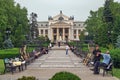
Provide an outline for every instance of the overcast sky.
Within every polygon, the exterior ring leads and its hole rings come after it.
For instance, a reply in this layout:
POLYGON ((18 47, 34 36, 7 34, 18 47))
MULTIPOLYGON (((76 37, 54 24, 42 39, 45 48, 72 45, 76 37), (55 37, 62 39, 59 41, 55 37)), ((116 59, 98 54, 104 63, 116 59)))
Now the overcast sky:
MULTIPOLYGON (((46 21, 48 20, 48 16, 54 16, 58 14, 59 14, 60 10, 62 10, 63 14, 67 15, 68 16, 74 16, 75 18, 75 20, 84 21, 86 20, 89 15, 89 11, 91 10, 96 11, 94 10, 98 10, 98 8, 103 6, 104 5, 104 1, 106 0, 15 0, 18 4, 19 2, 22 7, 23 7, 23 6, 27 8, 28 12, 28 15, 31 15, 29 14, 33 12, 37 13, 38 17, 37 20, 40 21, 46 21)), ((114 1, 119 1, 120 3, 120 0, 116 0, 114 1)))

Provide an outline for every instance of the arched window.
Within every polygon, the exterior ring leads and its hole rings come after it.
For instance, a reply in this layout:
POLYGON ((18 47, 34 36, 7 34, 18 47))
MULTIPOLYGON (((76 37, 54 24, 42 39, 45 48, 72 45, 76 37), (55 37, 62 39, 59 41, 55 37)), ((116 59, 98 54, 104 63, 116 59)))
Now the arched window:
POLYGON ((59 19, 60 21, 65 19, 61 16, 60 18, 59 16, 59 19))

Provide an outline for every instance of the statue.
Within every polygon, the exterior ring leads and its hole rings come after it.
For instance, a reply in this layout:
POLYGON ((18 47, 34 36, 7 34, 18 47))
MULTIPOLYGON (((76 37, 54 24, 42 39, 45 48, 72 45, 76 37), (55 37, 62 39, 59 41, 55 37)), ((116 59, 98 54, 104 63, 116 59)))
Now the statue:
POLYGON ((11 39, 6 39, 8 40, 5 40, 3 44, 4 44, 4 48, 6 49, 11 48, 15 47, 14 46, 12 43, 11 39))
POLYGON ((62 38, 62 32, 60 32, 60 39, 59 39, 61 42, 62 38))

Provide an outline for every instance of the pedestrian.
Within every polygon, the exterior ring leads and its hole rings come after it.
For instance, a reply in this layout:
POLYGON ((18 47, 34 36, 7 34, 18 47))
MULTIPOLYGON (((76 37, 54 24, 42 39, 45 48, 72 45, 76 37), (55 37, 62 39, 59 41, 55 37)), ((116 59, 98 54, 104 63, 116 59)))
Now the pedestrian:
POLYGON ((66 54, 67 56, 68 52, 69 47, 66 43, 66 54))
POLYGON ((93 60, 94 64, 98 61, 100 61, 101 57, 101 55, 97 55, 97 51, 98 52, 102 51, 100 50, 98 45, 96 45, 95 49, 93 51, 93 56, 94 54, 93 60))
POLYGON ((58 47, 60 47, 60 42, 58 42, 58 47))
POLYGON ((106 51, 106 53, 101 53, 101 51, 98 51, 97 54, 97 56, 100 55, 104 56, 103 57, 103 61, 102 62, 98 61, 95 63, 94 70, 94 74, 99 74, 99 67, 104 67, 108 66, 109 62, 110 62, 111 58, 109 51, 106 51))
POLYGON ((49 45, 49 46, 51 50, 52 45, 51 42, 49 45))

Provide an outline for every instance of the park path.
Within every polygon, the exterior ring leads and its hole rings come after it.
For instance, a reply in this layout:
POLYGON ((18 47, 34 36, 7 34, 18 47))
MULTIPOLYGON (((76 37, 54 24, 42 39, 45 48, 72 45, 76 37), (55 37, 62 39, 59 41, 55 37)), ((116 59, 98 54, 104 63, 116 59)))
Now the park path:
POLYGON ((92 71, 87 67, 83 65, 84 64, 80 62, 83 61, 78 57, 75 55, 69 50, 68 55, 65 54, 65 46, 61 46, 60 48, 56 46, 52 48, 53 49, 49 51, 49 54, 46 54, 42 56, 35 60, 36 61, 32 63, 28 66, 27 70, 21 71, 23 72, 18 72, 13 75, 12 75, 9 73, 8 73, 4 75, 0 75, 0 80, 15 80, 20 77, 25 76, 34 76, 40 80, 48 80, 57 72, 63 71, 67 71, 73 73, 77 75, 83 80, 118 80, 117 78, 110 76, 112 75, 107 75, 104 77, 103 78, 102 73, 98 75, 94 75, 92 71))

